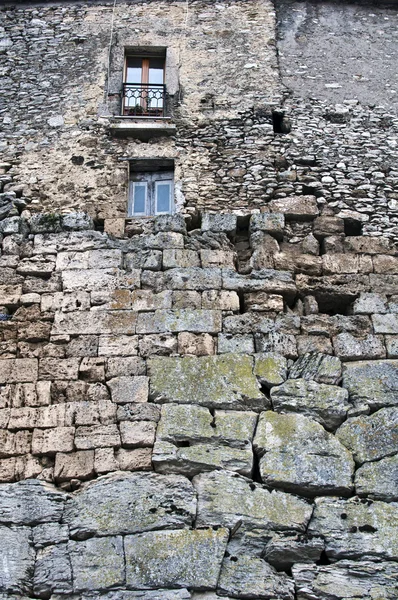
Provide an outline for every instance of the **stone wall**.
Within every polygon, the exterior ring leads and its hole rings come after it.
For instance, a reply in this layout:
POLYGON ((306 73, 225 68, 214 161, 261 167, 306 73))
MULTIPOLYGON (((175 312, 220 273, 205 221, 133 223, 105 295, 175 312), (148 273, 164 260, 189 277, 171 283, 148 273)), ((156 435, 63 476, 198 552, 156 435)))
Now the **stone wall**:
POLYGON ((90 597, 163 599, 244 598, 319 600, 397 596, 397 410, 398 364, 397 253, 387 239, 345 235, 343 219, 318 216, 322 203, 313 196, 298 196, 270 203, 273 212, 253 215, 248 222, 233 215, 202 214, 200 228, 178 216, 159 217, 147 224, 146 231, 120 239, 95 230, 87 215, 16 217, 2 219, 0 400, 1 404, 0 513, 3 565, 0 575, 0 591, 5 598, 86 598, 90 597))

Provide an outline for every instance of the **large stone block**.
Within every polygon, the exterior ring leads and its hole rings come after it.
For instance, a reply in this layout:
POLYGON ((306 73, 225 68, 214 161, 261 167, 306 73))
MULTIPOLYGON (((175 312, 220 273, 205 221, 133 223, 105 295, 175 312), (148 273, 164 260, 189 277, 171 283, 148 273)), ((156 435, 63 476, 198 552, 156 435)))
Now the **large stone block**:
POLYGON ((63 520, 70 527, 71 535, 76 539, 83 539, 92 535, 119 535, 149 531, 156 529, 177 529, 192 526, 196 513, 196 496, 192 485, 187 478, 175 475, 166 476, 152 473, 132 473, 120 474, 109 475, 90 483, 81 491, 67 501, 63 520))
POLYGON ((260 353, 255 356, 255 362, 254 373, 257 377, 262 385, 265 385, 269 388, 281 384, 286 380, 288 371, 288 363, 286 358, 279 354, 270 352, 268 353, 260 353))
POLYGON ((398 570, 397 565, 391 562, 374 562, 362 559, 360 562, 343 560, 331 565, 321 566, 298 564, 293 566, 292 571, 296 587, 297 600, 326 600, 332 598, 336 600, 358 599, 365 600, 375 600, 376 598, 392 600, 398 596, 398 570))
POLYGON ((398 502, 398 455, 394 455, 374 462, 369 462, 362 465, 355 473, 355 487, 357 495, 379 500, 391 502, 398 502))
POLYGON ((231 213, 227 214, 217 214, 203 213, 202 218, 201 227, 202 231, 223 232, 230 235, 234 235, 236 233, 237 221, 237 216, 231 213))
POLYGON ((107 384, 111 392, 111 397, 113 402, 120 404, 135 402, 147 402, 148 398, 148 377, 142 376, 129 377, 125 376, 121 376, 109 380, 107 384))
POLYGON ((31 525, 53 521, 57 522, 61 519, 66 498, 64 494, 53 487, 38 480, 32 479, 12 484, 5 484, 0 487, 0 523, 23 525, 31 525))
POLYGON ((352 481, 354 470, 354 463, 351 453, 331 434, 327 433, 321 425, 301 415, 284 415, 270 412, 261 413, 253 445, 260 459, 260 472, 263 482, 269 486, 300 494, 306 496, 330 494, 337 495, 349 495, 353 488, 352 481))
POLYGON ((22 358, 20 359, 16 359, 0 360, 0 384, 32 382, 36 382, 38 375, 38 361, 34 358, 22 358))
POLYGON ((218 268, 208 268, 204 269, 197 267, 190 267, 192 268, 176 269, 171 269, 165 272, 164 285, 166 289, 177 290, 196 290, 201 291, 221 288, 221 270, 218 268))
POLYGON ((52 594, 69 594, 73 592, 72 581, 72 574, 69 554, 67 544, 64 543, 56 545, 52 545, 39 550, 37 556, 35 564, 33 586, 34 594, 40 597, 48 597, 52 594))
POLYGON ((214 471, 207 474, 200 474, 193 479, 193 483, 198 495, 198 506, 196 526, 201 527, 222 525, 231 529, 241 521, 242 530, 288 530, 305 531, 312 514, 312 506, 304 500, 292 495, 277 491, 270 492, 261 485, 231 472, 225 471, 214 471))
POLYGON ((159 310, 152 313, 139 313, 137 321, 136 331, 138 334, 169 333, 186 331, 194 333, 217 333, 221 331, 222 324, 221 315, 221 311, 207 310, 200 310, 178 309, 176 310, 159 310))
POLYGON ((371 360, 381 359, 386 357, 386 350, 384 345, 382 336, 378 336, 370 334, 362 338, 358 338, 347 332, 339 334, 333 338, 333 344, 336 356, 338 356, 342 361, 371 360))
POLYGON ((71 452, 74 448, 74 443, 75 427, 57 427, 53 429, 34 429, 32 439, 32 454, 54 454, 57 452, 71 452))
POLYGON ((348 448, 353 454, 355 461, 360 464, 371 461, 377 460, 398 453, 398 408, 391 407, 381 409, 369 416, 364 415, 349 419, 343 423, 336 433, 336 436, 344 446, 348 448))
POLYGON ((239 292, 265 292, 271 294, 277 294, 281 295, 288 300, 293 300, 296 294, 297 290, 291 274, 285 271, 279 271, 271 269, 265 269, 253 271, 248 275, 240 274, 230 269, 222 269, 222 288, 228 290, 233 290, 239 292))
POLYGON ((160 587, 185 587, 198 590, 212 590, 216 588, 222 561, 228 539, 228 530, 221 528, 216 531, 212 529, 165 531, 148 532, 132 536, 126 536, 125 541, 126 569, 126 582, 128 586, 137 589, 156 589, 160 587))
POLYGON ((289 372, 289 379, 299 379, 312 380, 318 383, 336 385, 340 383, 342 375, 342 367, 341 362, 338 357, 329 356, 329 355, 321 353, 306 353, 297 360, 289 372))
POLYGON ((120 249, 101 249, 99 250, 91 250, 80 252, 60 252, 57 254, 56 265, 56 269, 61 271, 68 270, 101 269, 109 269, 121 267, 122 254, 120 249))
POLYGON ((121 287, 132 289, 140 288, 140 277, 141 271, 136 269, 132 270, 126 274, 122 274, 118 269, 81 269, 79 270, 69 270, 61 272, 63 288, 64 291, 73 291, 81 289, 86 291, 111 290, 121 287))
POLYGON ((118 311, 78 311, 67 313, 56 313, 52 333, 54 335, 61 335, 66 334, 70 335, 99 334, 106 334, 114 335, 118 333, 128 335, 134 334, 136 325, 137 315, 129 310, 122 310, 118 311))
POLYGON ((41 380, 77 380, 79 370, 80 358, 71 357, 67 359, 51 358, 44 358, 40 359, 39 368, 39 376, 41 380))
POLYGON ((359 499, 355 498, 348 500, 344 500, 333 498, 317 498, 315 502, 314 514, 308 529, 309 533, 322 536, 325 540, 327 556, 333 559, 359 559, 364 555, 371 557, 397 561, 398 555, 398 506, 377 501, 362 503, 359 499))
POLYGON ((193 403, 211 408, 219 408, 237 410, 243 410, 252 409, 261 410, 270 406, 269 402, 259 389, 259 385, 253 373, 253 359, 248 356, 236 354, 227 354, 218 356, 171 358, 165 357, 151 358, 148 362, 148 368, 150 376, 150 396, 153 401, 161 403, 171 402, 179 404, 186 404, 193 403))
POLYGON ((69 542, 69 547, 73 578, 73 592, 86 591, 105 590, 112 587, 125 584, 125 571, 123 541, 122 537, 104 537, 102 538, 93 538, 85 541, 69 542))
POLYGON ((157 271, 161 270, 162 266, 162 252, 159 250, 148 250, 139 250, 126 254, 124 260, 125 269, 129 272, 135 269, 146 269, 150 270, 157 271))
POLYGON ((252 214, 250 218, 250 225, 249 227, 250 233, 258 231, 262 231, 270 234, 274 237, 278 239, 282 239, 285 222, 284 214, 275 212, 271 213, 264 213, 252 214))
POLYGON ((285 215, 286 220, 311 220, 318 216, 319 212, 315 196, 308 195, 306 196, 292 196, 271 200, 268 205, 272 213, 281 213, 285 215))
POLYGON ((345 420, 348 411, 352 406, 348 400, 348 391, 339 387, 314 382, 303 379, 290 379, 283 384, 271 389, 271 398, 273 407, 275 411, 283 413, 300 413, 317 421, 329 431, 334 431, 345 420))
POLYGON ((372 319, 374 330, 376 334, 398 334, 398 314, 373 314, 372 319))
POLYGON ((0 585, 0 592, 10 592, 24 594, 28 595, 31 591, 32 582, 31 580, 35 559, 35 554, 30 545, 31 537, 31 530, 27 527, 18 527, 20 528, 0 526, 1 552, 0 585))
POLYGON ((163 266, 164 270, 177 268, 180 269, 184 269, 194 267, 200 267, 200 260, 198 252, 191 250, 186 250, 171 249, 163 251, 163 266))
MULTIPOLYGON (((119 447, 121 444, 119 430, 115 424, 108 425, 103 425, 85 426, 77 427, 74 441, 75 447, 79 450, 88 450, 98 448, 115 447, 119 447)), ((67 451, 71 449, 65 450, 63 449, 59 451, 67 451)))
POLYGON ((373 411, 379 408, 398 405, 398 360, 381 360, 379 361, 362 361, 345 364, 343 371, 343 387, 347 389, 350 396, 350 400, 354 405, 354 409, 360 412, 369 412, 369 409, 373 411))

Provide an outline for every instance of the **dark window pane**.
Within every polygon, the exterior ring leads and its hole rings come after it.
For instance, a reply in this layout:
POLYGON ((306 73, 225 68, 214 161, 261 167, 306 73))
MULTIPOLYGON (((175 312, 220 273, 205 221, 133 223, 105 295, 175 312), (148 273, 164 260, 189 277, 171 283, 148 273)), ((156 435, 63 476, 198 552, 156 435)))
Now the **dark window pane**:
POLYGON ((126 83, 142 83, 142 58, 132 57, 127 57, 127 64, 126 83))
POLYGON ((153 84, 163 84, 164 80, 164 58, 149 58, 149 70, 148 83, 153 84))

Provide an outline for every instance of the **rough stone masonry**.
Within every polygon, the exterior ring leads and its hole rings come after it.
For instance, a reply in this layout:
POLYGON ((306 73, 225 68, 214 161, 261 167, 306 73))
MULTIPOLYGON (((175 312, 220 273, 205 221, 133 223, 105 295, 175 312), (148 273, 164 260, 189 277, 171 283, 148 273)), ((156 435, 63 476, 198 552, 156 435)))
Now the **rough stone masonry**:
POLYGON ((396 10, 373 3, 357 5, 261 0, 150 0, 88 1, 72 0, 36 1, 7 0, 0 8, 1 103, 0 234, 0 600, 216 600, 223 597, 253 600, 398 600, 398 261, 397 118, 394 111, 396 10), (174 87, 170 98, 175 135, 144 140, 113 136, 112 125, 118 116, 124 52, 130 48, 166 48, 174 87), (138 159, 175 161, 176 215, 126 220, 129 167, 138 159), (364 62, 354 55, 360 27, 362 55, 375 57, 364 62), (380 81, 389 81, 384 106, 380 81))

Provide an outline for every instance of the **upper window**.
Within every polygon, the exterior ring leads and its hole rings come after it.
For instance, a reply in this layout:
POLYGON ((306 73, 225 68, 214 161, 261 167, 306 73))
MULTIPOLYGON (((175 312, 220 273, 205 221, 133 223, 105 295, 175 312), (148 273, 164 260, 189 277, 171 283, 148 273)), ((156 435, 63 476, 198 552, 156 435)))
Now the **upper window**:
POLYGON ((174 212, 174 170, 173 161, 166 160, 160 161, 138 161, 130 163, 130 179, 128 213, 128 217, 150 216, 154 215, 167 214, 174 212))
POLYGON ((164 82, 165 66, 165 56, 148 56, 126 55, 125 65, 123 91, 122 114, 126 116, 143 117, 161 117, 165 116, 165 98, 166 90, 164 82))

